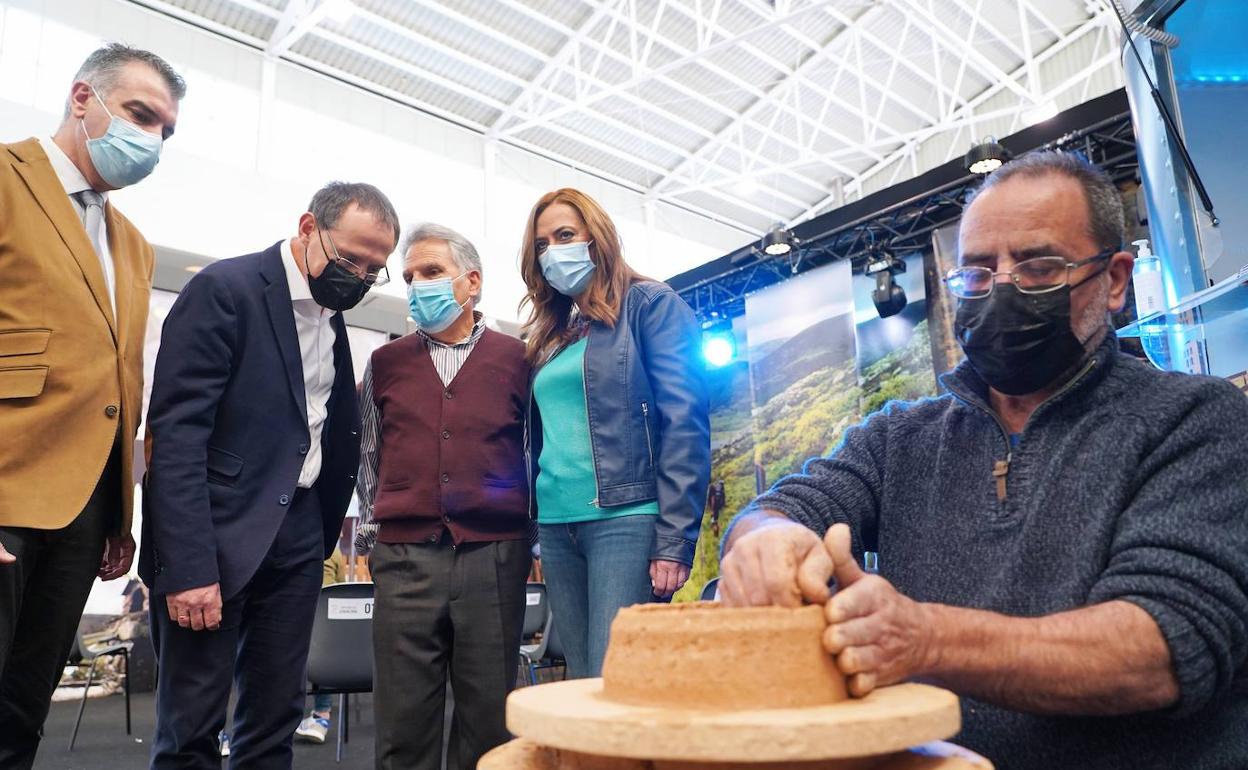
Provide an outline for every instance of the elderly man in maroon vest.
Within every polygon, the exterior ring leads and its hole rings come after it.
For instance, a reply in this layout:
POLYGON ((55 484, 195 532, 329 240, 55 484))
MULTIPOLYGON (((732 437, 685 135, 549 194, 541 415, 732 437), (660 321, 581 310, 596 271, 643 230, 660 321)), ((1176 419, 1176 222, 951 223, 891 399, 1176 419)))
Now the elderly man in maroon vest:
POLYGON ((509 739, 504 720, 504 700, 515 683, 530 561, 528 495, 523 445, 523 423, 529 397, 529 371, 522 342, 486 328, 475 307, 483 285, 480 257, 471 243, 449 228, 425 223, 409 233, 403 249, 410 313, 419 331, 377 349, 365 370, 361 402, 363 417, 362 456, 358 487, 363 524, 356 544, 371 552, 370 566, 376 587, 374 624, 376 740, 377 768, 439 769, 443 737, 445 685, 449 677, 455 701, 450 731, 448 768, 470 770, 484 752, 509 739))

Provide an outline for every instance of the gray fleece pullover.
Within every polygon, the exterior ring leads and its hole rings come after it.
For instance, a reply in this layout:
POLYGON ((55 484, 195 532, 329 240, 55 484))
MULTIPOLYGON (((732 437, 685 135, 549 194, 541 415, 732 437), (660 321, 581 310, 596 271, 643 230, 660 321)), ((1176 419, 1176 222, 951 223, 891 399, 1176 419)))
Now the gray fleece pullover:
POLYGON ((1164 711, 1115 717, 1057 717, 1018 712, 963 697, 963 729, 956 741, 992 759, 1001 770, 1248 769, 1248 425, 1248 399, 1225 380, 1161 372, 1117 352, 1117 340, 1112 333, 1070 384, 1034 412, 1014 447, 986 401, 986 385, 966 363, 940 380, 948 394, 911 403, 892 402, 849 431, 831 456, 809 460, 802 473, 781 479, 753 504, 780 512, 822 534, 832 523, 847 522, 853 530, 855 551, 878 550, 880 573, 910 598, 1019 616, 1040 616, 1118 599, 1135 603, 1155 618, 1169 646, 1181 693, 1178 704, 1164 711), (1008 460, 1003 500, 993 471, 1008 460))

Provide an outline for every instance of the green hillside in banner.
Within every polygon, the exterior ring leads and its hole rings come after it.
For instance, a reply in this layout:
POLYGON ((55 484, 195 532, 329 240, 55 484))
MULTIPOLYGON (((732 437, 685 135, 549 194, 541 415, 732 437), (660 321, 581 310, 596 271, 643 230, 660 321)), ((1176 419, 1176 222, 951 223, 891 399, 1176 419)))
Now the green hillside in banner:
POLYGON ((861 373, 861 385, 854 360, 814 370, 771 397, 754 415, 752 431, 744 428, 749 425, 747 400, 734 390, 734 398, 719 401, 712 413, 712 478, 725 480, 726 504, 717 526, 708 511, 704 518, 691 578, 676 596, 676 601, 697 600, 704 584, 719 574, 718 554, 722 537, 731 518, 753 499, 756 452, 769 484, 790 473, 799 471, 806 459, 827 454, 839 444, 845 430, 892 399, 911 400, 935 393, 935 382, 931 367, 927 322, 918 323, 908 344, 884 356, 861 373), (730 434, 718 429, 731 425, 734 429, 730 434))

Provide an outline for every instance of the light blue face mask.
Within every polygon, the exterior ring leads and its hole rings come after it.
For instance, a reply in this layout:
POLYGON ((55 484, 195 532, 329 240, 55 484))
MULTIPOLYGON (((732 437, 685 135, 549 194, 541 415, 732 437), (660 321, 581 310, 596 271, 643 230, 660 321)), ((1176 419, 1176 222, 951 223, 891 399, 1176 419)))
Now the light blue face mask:
POLYGON ((412 281, 408 286, 409 312, 410 316, 420 329, 428 333, 436 334, 448 328, 458 319, 467 303, 459 304, 454 297, 453 282, 467 273, 465 272, 454 278, 446 278, 424 281, 412 281))
POLYGON ((538 259, 545 279, 558 292, 569 297, 575 297, 584 292, 593 277, 595 266, 590 256, 589 249, 590 241, 554 245, 549 245, 538 259))
POLYGON ((158 164, 163 143, 161 138, 140 129, 132 123, 112 114, 93 87, 92 92, 111 119, 109 126, 103 136, 93 139, 86 132, 85 122, 80 120, 83 132, 87 137, 86 147, 94 168, 101 178, 113 188, 118 189, 134 184, 148 176, 158 164))

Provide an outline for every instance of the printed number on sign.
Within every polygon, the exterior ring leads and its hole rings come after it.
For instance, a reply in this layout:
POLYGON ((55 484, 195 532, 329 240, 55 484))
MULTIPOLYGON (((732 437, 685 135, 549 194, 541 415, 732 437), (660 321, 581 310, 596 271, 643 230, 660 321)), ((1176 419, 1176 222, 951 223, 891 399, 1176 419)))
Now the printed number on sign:
POLYGON ((328 601, 328 618, 332 620, 364 620, 371 619, 373 608, 373 599, 369 598, 335 599, 331 597, 328 601))

